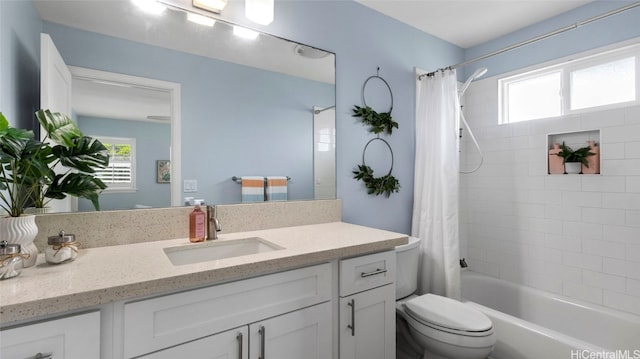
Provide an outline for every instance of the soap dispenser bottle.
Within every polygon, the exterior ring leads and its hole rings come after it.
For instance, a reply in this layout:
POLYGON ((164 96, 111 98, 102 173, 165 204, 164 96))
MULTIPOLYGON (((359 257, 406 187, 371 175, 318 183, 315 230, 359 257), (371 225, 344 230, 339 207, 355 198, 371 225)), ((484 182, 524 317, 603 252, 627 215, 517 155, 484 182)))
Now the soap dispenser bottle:
POLYGON ((190 230, 189 237, 190 242, 201 242, 205 240, 206 234, 206 214, 201 210, 200 205, 196 205, 194 209, 189 216, 189 226, 190 230))

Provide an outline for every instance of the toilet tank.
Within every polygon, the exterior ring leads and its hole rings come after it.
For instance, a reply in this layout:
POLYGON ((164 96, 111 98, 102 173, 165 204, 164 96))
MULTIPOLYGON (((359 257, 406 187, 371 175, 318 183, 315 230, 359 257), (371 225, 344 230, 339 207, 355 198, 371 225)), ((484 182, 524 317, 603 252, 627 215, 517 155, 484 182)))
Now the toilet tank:
POLYGON ((395 247, 396 255, 396 299, 400 299, 408 296, 414 293, 417 288, 417 284, 419 260, 419 254, 420 242, 419 238, 413 237, 409 237, 409 241, 408 244, 395 247))

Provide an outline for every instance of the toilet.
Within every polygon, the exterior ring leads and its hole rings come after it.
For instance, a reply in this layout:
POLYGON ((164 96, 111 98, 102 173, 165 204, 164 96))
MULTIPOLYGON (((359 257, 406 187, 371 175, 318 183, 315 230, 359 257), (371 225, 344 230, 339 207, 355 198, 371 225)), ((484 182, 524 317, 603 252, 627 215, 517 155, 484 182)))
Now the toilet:
POLYGON ((408 244, 396 247, 397 264, 396 293, 396 303, 397 313, 403 320, 398 320, 398 335, 403 336, 398 342, 410 346, 416 351, 420 351, 420 358, 428 359, 437 358, 462 359, 482 359, 487 357, 492 350, 496 340, 491 320, 483 313, 459 301, 445 297, 433 294, 416 295, 418 275, 419 249, 419 238, 410 237, 408 244))

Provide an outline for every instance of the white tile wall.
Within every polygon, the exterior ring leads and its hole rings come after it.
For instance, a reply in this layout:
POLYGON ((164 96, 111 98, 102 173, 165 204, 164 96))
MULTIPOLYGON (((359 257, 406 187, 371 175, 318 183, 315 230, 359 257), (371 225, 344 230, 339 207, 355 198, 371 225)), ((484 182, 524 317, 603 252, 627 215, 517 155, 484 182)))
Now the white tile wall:
MULTIPOLYGON (((496 277, 640 315, 640 106, 614 109, 556 119, 523 122, 509 125, 498 125, 497 84, 495 77, 473 82, 466 94, 464 112, 484 152, 484 164, 476 173, 461 175, 461 250, 472 269, 496 277), (602 175, 547 175, 546 136, 550 133, 599 129, 601 134, 602 175)), ((477 153, 467 134, 461 146, 461 169, 472 168, 479 162, 477 153)))

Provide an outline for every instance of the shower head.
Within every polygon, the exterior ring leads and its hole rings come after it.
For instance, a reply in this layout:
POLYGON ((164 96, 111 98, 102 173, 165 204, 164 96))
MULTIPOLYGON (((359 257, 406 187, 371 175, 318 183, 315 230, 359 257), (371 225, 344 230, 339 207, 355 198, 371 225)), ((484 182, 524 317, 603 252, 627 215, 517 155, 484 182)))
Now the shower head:
POLYGON ((478 68, 466 81, 459 91, 458 92, 461 97, 467 89, 471 83, 473 81, 479 78, 485 74, 486 74, 487 70, 487 68, 481 67, 483 68, 478 68))

